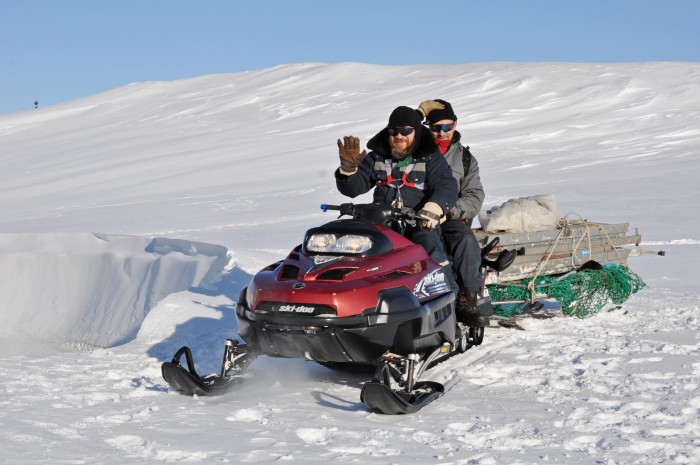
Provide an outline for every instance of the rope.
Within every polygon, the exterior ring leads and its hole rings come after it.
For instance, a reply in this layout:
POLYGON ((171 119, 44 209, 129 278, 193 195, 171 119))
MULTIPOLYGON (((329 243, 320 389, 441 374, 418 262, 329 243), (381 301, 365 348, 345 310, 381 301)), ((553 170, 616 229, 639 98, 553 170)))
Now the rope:
POLYGON ((531 295, 530 301, 533 302, 535 294, 535 281, 539 278, 540 274, 551 257, 558 243, 564 232, 564 229, 562 228, 555 240, 547 256, 540 263, 540 264, 536 270, 533 277, 527 285, 527 289, 530 291, 531 295))
POLYGON ((592 251, 591 237, 590 230, 590 226, 596 226, 600 232, 602 232, 613 250, 617 256, 617 257, 620 262, 624 262, 624 260, 620 254, 618 249, 601 223, 593 223, 586 220, 576 213, 570 212, 561 219, 559 225, 563 221, 567 227, 574 225, 582 225, 586 227, 586 233, 581 238, 574 248, 572 255, 572 266, 576 266, 573 262, 573 258, 575 255, 576 250, 578 250, 578 246, 585 236, 588 240, 588 250, 592 251), (568 218, 571 214, 578 216, 580 220, 574 221, 569 221, 568 218))
MULTIPOLYGON (((612 263, 604 264, 601 270, 587 269, 557 277, 541 276, 542 272, 551 258, 562 236, 573 226, 585 226, 585 232, 574 245, 571 258, 571 266, 576 267, 575 259, 576 253, 584 239, 587 240, 588 252, 592 253, 591 227, 595 226, 602 232, 621 263, 625 262, 609 235, 601 223, 591 223, 584 219, 577 213, 569 212, 556 223, 560 230, 549 251, 542 258, 532 277, 518 282, 488 285, 489 291, 495 303, 502 302, 515 301, 520 304, 528 302, 533 303, 538 293, 545 291, 548 296, 556 299, 562 306, 562 312, 566 315, 582 318, 587 318, 599 312, 607 302, 611 301, 616 304, 620 304, 627 300, 629 296, 647 285, 629 267, 612 263), (568 219, 575 214, 579 220, 568 219)), ((522 305, 495 305, 495 312, 502 316, 511 316, 519 311, 522 305)))

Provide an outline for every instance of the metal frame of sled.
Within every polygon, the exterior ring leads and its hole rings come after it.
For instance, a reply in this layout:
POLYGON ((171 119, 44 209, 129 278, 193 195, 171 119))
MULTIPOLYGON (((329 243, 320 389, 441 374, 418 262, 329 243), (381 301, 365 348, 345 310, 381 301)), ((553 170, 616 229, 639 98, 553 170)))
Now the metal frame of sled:
POLYGON ((585 219, 571 220, 566 217, 560 219, 555 229, 519 233, 507 232, 489 233, 481 229, 472 229, 480 244, 485 244, 495 237, 499 238, 498 246, 493 248, 492 255, 504 250, 515 250, 515 257, 511 266, 501 272, 490 272, 485 276, 484 285, 513 284, 517 281, 528 280, 528 284, 524 286, 529 292, 529 300, 493 301, 493 305, 522 305, 521 313, 538 313, 551 316, 561 312, 561 305, 547 292, 551 284, 535 285, 536 280, 541 276, 556 276, 560 280, 581 269, 587 262, 592 261, 602 264, 612 263, 627 266, 627 258, 648 253, 659 255, 666 255, 663 251, 648 251, 640 248, 641 238, 637 228, 630 234, 628 223, 613 224, 590 222, 585 219))

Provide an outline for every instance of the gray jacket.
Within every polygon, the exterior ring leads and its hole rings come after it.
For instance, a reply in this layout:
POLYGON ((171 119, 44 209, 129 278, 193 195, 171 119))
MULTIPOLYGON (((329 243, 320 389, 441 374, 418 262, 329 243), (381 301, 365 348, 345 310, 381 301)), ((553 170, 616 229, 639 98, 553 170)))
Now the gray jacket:
POLYGON ((477 216, 483 204, 485 196, 484 190, 480 179, 478 162, 472 154, 467 174, 464 173, 463 155, 465 148, 460 142, 461 137, 460 133, 456 131, 452 140, 452 143, 444 156, 449 165, 452 170, 453 177, 457 180, 459 192, 457 201, 451 212, 450 219, 461 219, 469 222, 477 216))

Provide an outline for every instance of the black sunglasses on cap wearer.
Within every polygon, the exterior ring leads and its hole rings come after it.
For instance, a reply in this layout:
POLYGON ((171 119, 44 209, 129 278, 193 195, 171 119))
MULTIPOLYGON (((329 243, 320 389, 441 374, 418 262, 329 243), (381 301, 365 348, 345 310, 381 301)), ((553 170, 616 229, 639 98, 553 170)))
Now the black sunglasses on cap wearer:
POLYGON ((414 132, 415 128, 410 126, 406 127, 391 127, 387 128, 388 134, 393 137, 399 134, 404 135, 402 136, 407 136, 414 132))
POLYGON ((450 131, 454 128, 455 124, 451 123, 452 124, 435 124, 430 126, 431 131, 437 133, 441 132, 441 131, 445 132, 449 132, 450 131))

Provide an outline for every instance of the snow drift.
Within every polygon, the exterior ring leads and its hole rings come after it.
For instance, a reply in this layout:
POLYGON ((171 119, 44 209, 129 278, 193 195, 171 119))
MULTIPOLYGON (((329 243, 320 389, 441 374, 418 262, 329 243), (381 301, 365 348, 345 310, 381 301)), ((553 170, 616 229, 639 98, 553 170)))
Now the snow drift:
POLYGON ((134 337, 150 309, 168 294, 196 287, 207 287, 215 283, 227 262, 227 248, 219 246, 174 239, 80 233, 36 233, 32 234, 0 234, 0 322, 0 336, 4 348, 31 343, 57 343, 68 349, 78 349, 93 346, 110 346, 128 341, 134 337))

